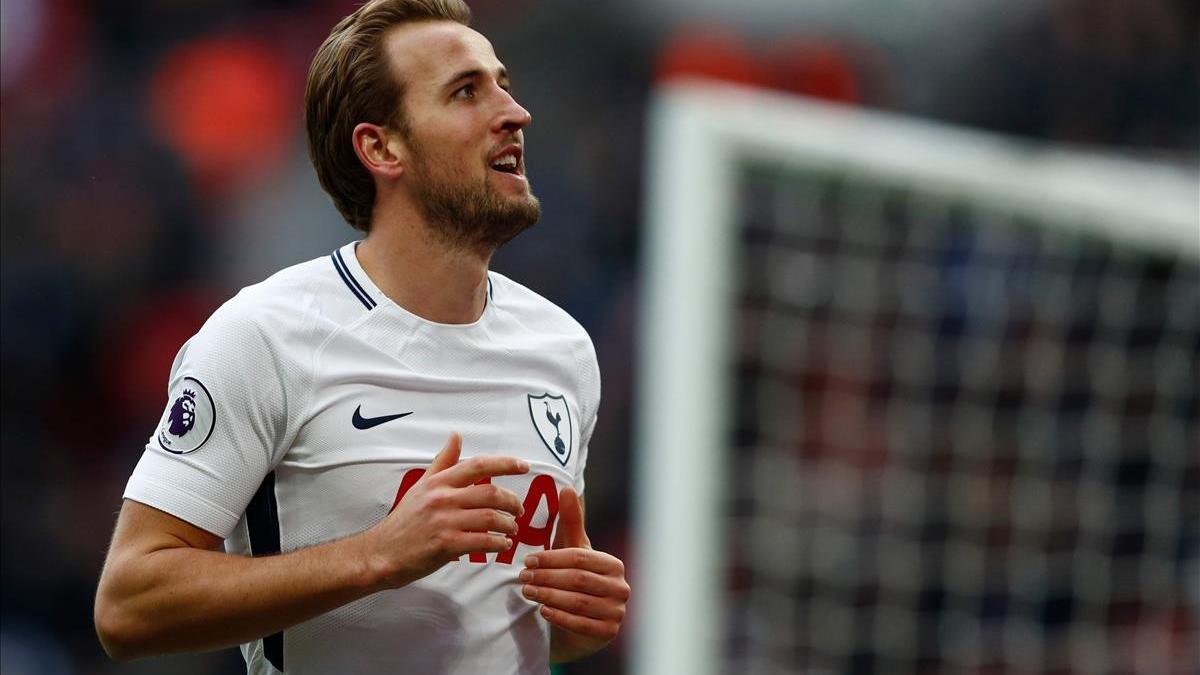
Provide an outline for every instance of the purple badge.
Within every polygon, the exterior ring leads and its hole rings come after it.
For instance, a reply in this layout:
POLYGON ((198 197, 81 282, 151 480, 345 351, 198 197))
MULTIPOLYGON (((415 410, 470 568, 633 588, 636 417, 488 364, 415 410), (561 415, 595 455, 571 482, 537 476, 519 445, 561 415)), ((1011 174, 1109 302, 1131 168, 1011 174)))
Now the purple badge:
POLYGON ((164 450, 173 454, 186 454, 197 449, 207 441, 215 427, 216 413, 212 398, 204 384, 194 377, 183 377, 172 391, 168 399, 171 403, 164 412, 157 435, 158 444, 164 450))
POLYGON ((189 389, 185 389, 182 395, 175 399, 169 414, 170 425, 168 430, 173 436, 182 437, 193 428, 195 420, 196 393, 189 389))

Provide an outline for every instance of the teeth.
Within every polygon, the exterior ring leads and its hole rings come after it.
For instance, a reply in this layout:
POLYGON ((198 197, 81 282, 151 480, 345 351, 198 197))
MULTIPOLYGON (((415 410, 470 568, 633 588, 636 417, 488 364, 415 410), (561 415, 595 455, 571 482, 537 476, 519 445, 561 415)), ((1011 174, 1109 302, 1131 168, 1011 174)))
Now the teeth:
POLYGON ((494 162, 491 166, 504 169, 515 169, 517 165, 517 158, 513 155, 505 155, 494 162))

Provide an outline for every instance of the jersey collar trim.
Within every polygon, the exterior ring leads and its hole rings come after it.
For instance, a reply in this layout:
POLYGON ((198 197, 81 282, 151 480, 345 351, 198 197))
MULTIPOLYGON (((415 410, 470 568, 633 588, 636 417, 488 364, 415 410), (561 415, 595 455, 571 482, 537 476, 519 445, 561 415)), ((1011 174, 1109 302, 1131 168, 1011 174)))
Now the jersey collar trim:
POLYGON ((364 306, 369 311, 376 307, 377 303, 359 280, 359 276, 366 277, 358 263, 354 250, 355 241, 334 251, 330 256, 335 269, 349 290, 364 306))
POLYGON ((348 242, 332 253, 330 257, 337 272, 351 294, 368 310, 374 310, 381 302, 388 307, 418 323, 456 331, 464 330, 468 331, 481 329, 489 321, 489 317, 493 312, 497 292, 503 294, 503 285, 498 290, 493 282, 492 273, 488 271, 484 310, 475 322, 467 324, 442 324, 430 321, 409 312, 387 297, 374 283, 359 262, 355 250, 361 240, 348 242))

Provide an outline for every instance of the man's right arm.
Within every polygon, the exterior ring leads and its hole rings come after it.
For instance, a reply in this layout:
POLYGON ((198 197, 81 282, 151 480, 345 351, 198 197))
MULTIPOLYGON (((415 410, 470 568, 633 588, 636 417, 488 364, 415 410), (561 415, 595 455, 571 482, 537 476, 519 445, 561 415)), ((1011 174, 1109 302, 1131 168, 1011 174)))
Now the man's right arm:
POLYGON ((157 509, 127 499, 122 508, 98 588, 94 616, 99 639, 110 656, 119 660, 166 653, 223 648, 262 638, 377 591, 403 586, 425 576, 462 555, 474 551, 496 552, 508 549, 523 507, 514 492, 488 484, 476 485, 484 477, 527 473, 527 463, 510 457, 482 456, 459 462, 461 439, 454 433, 427 471, 390 515, 370 529, 347 538, 278 555, 254 558, 223 553, 219 537, 157 509))

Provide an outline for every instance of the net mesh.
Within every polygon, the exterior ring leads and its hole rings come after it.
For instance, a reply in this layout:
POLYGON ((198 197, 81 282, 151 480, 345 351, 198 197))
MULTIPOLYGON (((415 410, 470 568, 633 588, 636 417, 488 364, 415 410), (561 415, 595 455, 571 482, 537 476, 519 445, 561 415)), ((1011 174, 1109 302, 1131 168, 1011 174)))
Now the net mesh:
POLYGON ((990 204, 986 195, 940 194, 894 180, 753 163, 740 170, 738 290, 734 454, 729 465, 726 673, 1200 673, 1200 401, 1200 249, 1153 254, 1090 235, 1082 223, 1049 223, 990 204))

